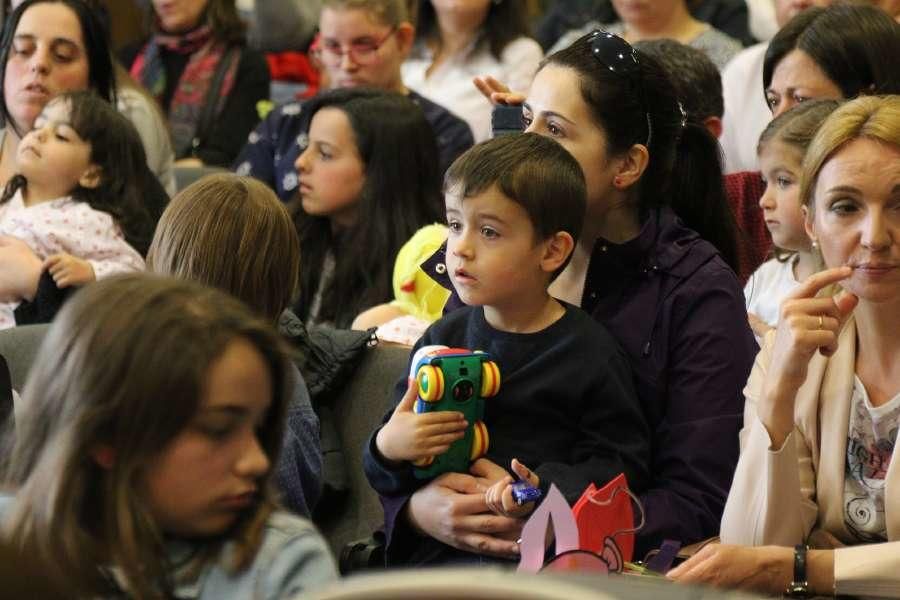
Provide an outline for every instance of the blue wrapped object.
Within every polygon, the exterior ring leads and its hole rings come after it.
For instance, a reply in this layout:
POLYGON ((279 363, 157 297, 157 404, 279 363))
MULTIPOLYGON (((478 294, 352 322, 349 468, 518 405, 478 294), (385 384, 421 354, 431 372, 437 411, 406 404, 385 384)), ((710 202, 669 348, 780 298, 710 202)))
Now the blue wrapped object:
POLYGON ((519 506, 539 500, 543 494, 540 489, 532 486, 523 480, 512 484, 512 495, 515 502, 519 506))

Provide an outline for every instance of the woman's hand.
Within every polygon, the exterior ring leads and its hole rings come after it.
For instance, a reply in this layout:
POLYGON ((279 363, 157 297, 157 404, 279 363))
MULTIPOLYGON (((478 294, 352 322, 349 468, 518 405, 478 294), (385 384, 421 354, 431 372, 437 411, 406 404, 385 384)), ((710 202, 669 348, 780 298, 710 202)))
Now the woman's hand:
POLYGON ((471 465, 469 470, 470 474, 477 478, 478 482, 486 489, 501 480, 509 476, 509 474, 507 470, 486 458, 479 458, 471 465))
POLYGON ((516 541, 521 533, 523 520, 490 514, 485 501, 485 487, 475 476, 459 473, 447 473, 433 480, 413 494, 407 506, 406 515, 410 524, 422 533, 460 550, 505 558, 514 558, 518 556, 518 545, 516 541))
POLYGON ((858 302, 856 296, 844 291, 833 297, 816 297, 820 291, 849 277, 852 273, 851 267, 840 267, 826 270, 811 276, 786 298, 782 305, 771 360, 764 390, 759 401, 758 414, 769 433, 773 449, 779 449, 793 429, 794 401, 797 391, 806 379, 810 360, 817 351, 826 356, 831 356, 836 350, 839 333, 858 302))
POLYGON ((513 92, 504 84, 489 76, 481 76, 473 79, 473 82, 476 87, 492 104, 515 105, 520 105, 524 103, 526 98, 523 94, 513 92))
POLYGON ((25 242, 18 238, 11 236, 0 236, 0 301, 7 302, 31 301, 36 294, 42 270, 42 261, 25 242))
POLYGON ((715 544, 711 544, 702 548, 699 552, 676 568, 668 572, 667 577, 680 583, 709 585, 726 588, 737 588, 771 594, 781 594, 786 590, 793 578, 793 548, 772 546, 754 547, 715 544))

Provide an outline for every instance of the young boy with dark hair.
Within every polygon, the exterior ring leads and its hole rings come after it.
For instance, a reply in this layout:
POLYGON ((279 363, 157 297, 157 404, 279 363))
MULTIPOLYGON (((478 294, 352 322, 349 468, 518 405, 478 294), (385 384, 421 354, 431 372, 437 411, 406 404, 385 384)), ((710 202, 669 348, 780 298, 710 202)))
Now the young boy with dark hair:
MULTIPOLYGON (((516 477, 546 491, 553 482, 571 503, 593 482, 600 486, 624 471, 633 490, 640 492, 648 481, 649 430, 634 389, 627 359, 607 330, 582 310, 554 299, 548 292, 549 283, 566 267, 584 220, 586 191, 583 173, 574 158, 552 139, 529 133, 496 138, 473 147, 452 165, 446 176, 445 197, 449 233, 445 264, 460 298, 468 305, 445 316, 428 329, 410 356, 423 346, 436 344, 485 351, 499 367, 502 381, 498 395, 485 400, 484 420, 491 440, 485 460, 494 464, 493 473, 509 470, 508 475, 495 477, 485 492, 485 510, 508 516, 526 516, 535 504, 514 504, 509 486, 516 477)), ((371 486, 383 496, 410 494, 426 482, 414 476, 412 462, 442 452, 463 436, 467 425, 462 414, 450 411, 416 414, 413 409, 418 387, 404 377, 395 390, 399 403, 372 437, 365 451, 364 467, 371 486)), ((409 562, 445 562, 465 554, 430 538, 422 538, 409 562)))

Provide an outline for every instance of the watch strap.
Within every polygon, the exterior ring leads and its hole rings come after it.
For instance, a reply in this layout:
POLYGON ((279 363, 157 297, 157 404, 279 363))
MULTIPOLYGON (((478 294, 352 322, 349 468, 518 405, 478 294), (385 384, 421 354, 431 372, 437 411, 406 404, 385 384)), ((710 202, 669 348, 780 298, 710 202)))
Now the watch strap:
POLYGON ((786 591, 786 595, 793 597, 808 597, 810 592, 807 574, 807 555, 808 547, 804 544, 795 545, 794 551, 793 572, 793 579, 786 591))

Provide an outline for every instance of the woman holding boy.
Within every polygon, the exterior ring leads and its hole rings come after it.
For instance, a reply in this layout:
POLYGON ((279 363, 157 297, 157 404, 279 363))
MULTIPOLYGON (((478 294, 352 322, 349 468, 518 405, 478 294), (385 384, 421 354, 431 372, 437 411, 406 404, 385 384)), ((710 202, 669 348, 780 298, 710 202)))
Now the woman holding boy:
MULTIPOLYGON (((616 37, 597 31, 547 59, 536 76, 527 99, 516 96, 492 80, 478 82, 495 102, 524 103, 523 117, 529 131, 552 137, 573 155, 586 175, 587 210, 581 235, 570 262, 550 288, 550 295, 585 309, 609 330, 625 351, 635 375, 636 389, 652 431, 651 470, 653 480, 641 496, 648 520, 636 539, 638 557, 668 538, 691 544, 716 534, 739 450, 737 436, 742 421, 743 387, 758 349, 746 319, 742 290, 733 270, 737 261, 733 222, 722 188, 717 143, 704 127, 683 117, 673 86, 659 64, 616 37)), ((404 562, 415 531, 422 531, 453 546, 504 556, 516 555, 521 521, 489 514, 477 494, 508 474, 505 468, 484 469, 481 463, 469 474, 448 473, 407 497, 384 498, 389 561, 404 562)), ((421 266, 434 279, 447 270, 440 252, 421 266)))
MULTIPOLYGON (((572 505, 593 482, 599 487, 624 472, 633 491, 643 491, 651 480, 649 468, 650 432, 635 391, 629 361, 611 334, 582 309, 554 298, 547 292, 551 281, 565 268, 580 232, 585 206, 585 184, 579 165, 565 149, 546 137, 530 133, 516 136, 502 136, 474 147, 453 164, 447 174, 446 211, 448 225, 447 266, 455 288, 467 306, 449 313, 427 330, 412 353, 414 363, 419 349, 434 344, 487 352, 499 368, 502 383, 496 396, 485 400, 484 421, 490 444, 478 468, 505 473, 486 492, 487 505, 498 517, 525 517, 534 505, 516 506, 511 495, 512 478, 504 470, 546 491, 554 483, 572 505)), ((468 424, 456 411, 411 412, 419 385, 403 379, 395 391, 400 403, 371 438, 364 461, 368 481, 384 497, 409 495, 426 481, 414 475, 410 462, 441 454, 465 434, 468 424)), ((435 537, 422 537, 410 542, 409 562, 471 562, 482 558, 455 550, 435 537)))

